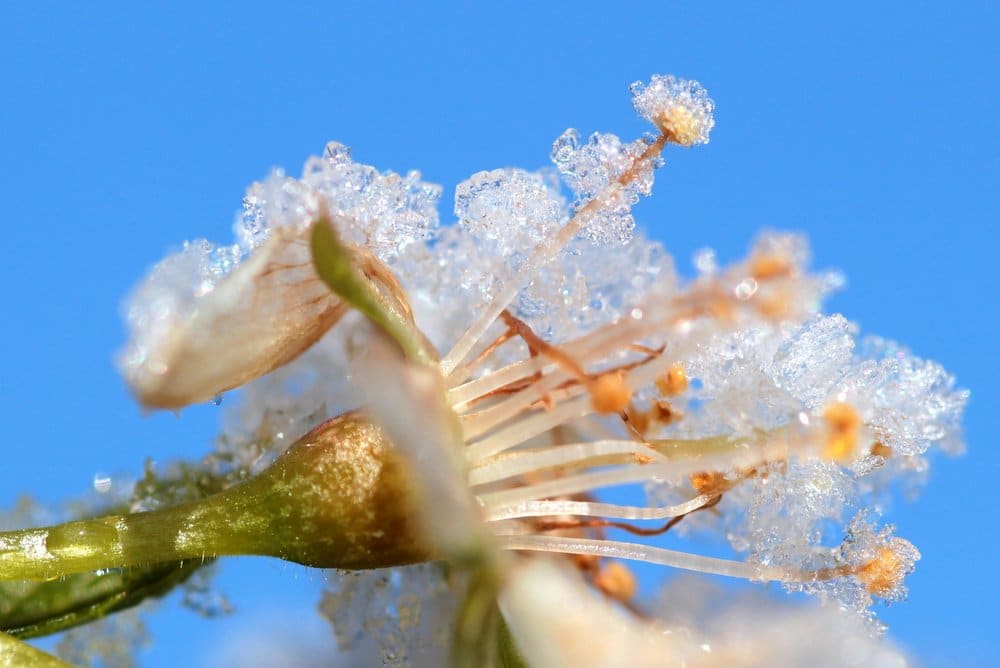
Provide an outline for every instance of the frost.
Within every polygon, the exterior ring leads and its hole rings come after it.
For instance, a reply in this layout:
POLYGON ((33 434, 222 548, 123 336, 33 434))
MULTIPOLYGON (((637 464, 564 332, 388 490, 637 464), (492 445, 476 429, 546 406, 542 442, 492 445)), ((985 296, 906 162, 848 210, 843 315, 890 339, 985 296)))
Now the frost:
POLYGON ((450 584, 439 566, 434 563, 396 569, 332 572, 319 606, 320 613, 330 621, 339 648, 350 657, 360 658, 374 654, 381 666, 442 665, 446 653, 457 602, 454 583, 450 584))
POLYGON ((468 225, 471 233, 498 242, 497 253, 508 256, 517 250, 531 248, 568 221, 567 205, 559 190, 558 182, 550 172, 528 172, 523 170, 507 168, 478 173, 456 186, 455 203, 455 214, 460 224, 468 225))
POLYGON ((670 75, 654 75, 648 85, 638 82, 633 83, 630 88, 633 98, 633 106, 638 114, 658 126, 666 126, 673 134, 677 143, 687 146, 707 143, 714 124, 713 116, 715 105, 704 88, 697 82, 675 77, 670 75))
POLYGON ((438 225, 437 203, 441 193, 440 186, 423 182, 419 172, 413 171, 403 176, 391 171, 380 172, 373 167, 352 161, 350 148, 336 142, 327 144, 324 156, 313 156, 306 161, 301 179, 293 179, 277 169, 265 180, 251 185, 244 198, 243 213, 236 222, 235 233, 243 249, 249 253, 268 238, 270 230, 288 226, 300 226, 309 222, 322 202, 330 212, 351 221, 352 227, 338 231, 350 241, 365 245, 384 258, 391 258, 412 244, 431 235, 438 225))
POLYGON ((56 646, 56 652, 65 661, 75 666, 95 668, 133 668, 137 665, 135 657, 139 650, 151 643, 151 638, 141 618, 141 609, 133 608, 67 631, 62 636, 56 646))
POLYGON ((602 198, 597 210, 589 214, 584 234, 597 243, 625 243, 631 238, 635 223, 631 210, 641 195, 650 195, 653 183, 653 170, 663 162, 658 159, 638 164, 637 159, 652 145, 652 138, 643 138, 631 143, 624 143, 614 134, 593 133, 586 143, 582 143, 578 132, 570 128, 554 142, 551 157, 566 184, 575 194, 574 205, 578 210, 588 202, 598 197, 602 198), (611 187, 635 165, 637 177, 618 187, 611 187))

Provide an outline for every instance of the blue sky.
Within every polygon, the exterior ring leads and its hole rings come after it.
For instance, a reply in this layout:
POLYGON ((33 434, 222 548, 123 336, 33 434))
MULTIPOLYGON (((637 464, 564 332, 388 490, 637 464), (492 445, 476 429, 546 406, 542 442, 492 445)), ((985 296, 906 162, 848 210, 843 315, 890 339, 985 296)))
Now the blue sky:
MULTIPOLYGON (((353 146, 356 159, 386 169, 416 169, 446 187, 442 215, 449 219, 454 185, 481 168, 545 165, 552 141, 568 126, 635 136, 646 129, 630 110, 626 84, 662 71, 701 80, 718 103, 717 126, 709 146, 669 156, 653 197, 636 210, 641 225, 666 244, 685 270, 695 248, 713 245, 723 259, 737 257, 761 227, 803 230, 813 242, 817 266, 842 268, 850 284, 830 305, 871 332, 900 340, 920 355, 941 361, 974 393, 967 420, 968 456, 935 462, 929 486, 916 504, 898 503, 891 517, 925 555, 911 581, 911 601, 880 612, 895 636, 931 666, 967 659, 1000 664, 991 620, 995 618, 996 483, 997 327, 997 90, 999 9, 986 2, 786 3, 620 3, 389 4, 243 3, 240 8, 187 3, 0 3, 0 227, 0 272, 7 312, 0 336, 0 414, 3 418, 6 460, 0 470, 0 502, 9 505, 22 490, 51 503, 86 492, 96 472, 137 473, 145 460, 198 455, 210 445, 219 411, 210 405, 171 415, 143 416, 126 394, 111 361, 123 339, 119 301, 152 263, 182 240, 202 236, 226 242, 244 187, 276 164, 295 172, 331 138, 353 146)), ((203 624, 188 612, 169 606, 151 624, 158 640, 144 665, 208 664, 215 637, 273 615, 310 614, 318 576, 286 565, 246 560, 227 566, 221 582, 243 611, 239 618, 203 624)))

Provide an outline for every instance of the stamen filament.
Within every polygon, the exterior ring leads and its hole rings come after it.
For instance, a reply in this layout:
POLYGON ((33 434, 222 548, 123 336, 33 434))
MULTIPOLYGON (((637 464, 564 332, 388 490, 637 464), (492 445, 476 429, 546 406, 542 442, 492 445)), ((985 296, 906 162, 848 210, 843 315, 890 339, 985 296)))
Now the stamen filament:
POLYGON ((497 542, 501 548, 513 550, 525 550, 615 558, 639 561, 692 571, 758 581, 803 582, 813 581, 813 575, 781 568, 770 567, 738 561, 704 556, 640 544, 618 541, 545 535, 498 535, 497 542))
POLYGON ((635 506, 625 506, 614 504, 588 501, 558 500, 528 501, 520 504, 490 508, 485 517, 486 521, 554 516, 576 516, 610 518, 626 520, 659 520, 686 515, 709 504, 717 496, 709 494, 703 494, 679 504, 655 507, 635 506))
POLYGON ((469 474, 469 484, 474 486, 496 482, 501 480, 557 467, 580 467, 605 464, 625 463, 638 457, 657 457, 656 451, 644 443, 626 440, 605 440, 599 441, 572 443, 553 447, 519 451, 503 454, 474 466, 469 474))
POLYGON ((600 208, 604 203, 615 198, 622 189, 642 173, 641 167, 654 159, 662 150, 668 140, 667 134, 662 134, 627 168, 617 180, 611 183, 575 213, 571 219, 553 236, 539 243, 518 274, 518 280, 512 280, 497 294, 481 313, 477 320, 465 331, 448 354, 441 360, 440 367, 443 375, 449 376, 468 355, 488 329, 517 295, 525 283, 535 275, 539 268, 553 259, 560 250, 581 231, 586 223, 600 208))

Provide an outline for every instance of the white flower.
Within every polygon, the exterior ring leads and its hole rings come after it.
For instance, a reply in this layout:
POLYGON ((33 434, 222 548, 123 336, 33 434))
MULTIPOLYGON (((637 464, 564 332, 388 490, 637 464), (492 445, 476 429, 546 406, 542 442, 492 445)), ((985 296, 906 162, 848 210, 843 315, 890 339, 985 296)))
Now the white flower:
POLYGON ((246 212, 237 225, 240 246, 224 258, 249 256, 220 280, 203 278, 218 273, 206 246, 163 264, 140 291, 130 317, 134 337, 123 360, 126 377, 146 405, 178 407, 252 380, 229 446, 280 434, 306 417, 363 407, 408 461, 422 497, 425 532, 444 557, 506 577, 501 604, 532 665, 650 665, 663 652, 697 665, 716 665, 721 655, 645 627, 556 572, 575 569, 595 589, 626 603, 631 594, 607 572, 609 558, 629 559, 818 591, 855 610, 866 610, 875 596, 895 600, 918 554, 907 542, 876 530, 865 514, 847 527, 846 511, 864 507, 874 486, 865 476, 903 474, 902 461, 960 439, 957 421, 966 397, 941 369, 901 352, 868 354, 845 319, 819 316, 820 299, 841 282, 835 274, 808 274, 805 243, 796 236, 770 234, 758 241, 746 260, 681 285, 663 248, 632 233, 631 205, 652 187, 652 173, 666 144, 703 144, 713 124, 711 100, 695 82, 658 77, 633 89, 635 108, 658 126, 660 136, 628 144, 606 134, 582 144, 574 130, 557 139, 552 158, 576 197, 567 204, 551 174, 508 169, 480 173, 456 188, 457 225, 438 230, 431 205, 440 189, 351 162, 340 144, 308 162, 301 181, 279 174, 251 188, 246 212), (310 261, 305 239, 320 211, 329 210, 350 252, 350 270, 400 318, 426 355, 417 360, 395 349, 391 328, 357 319, 318 341, 353 300, 327 291, 310 261), (660 536, 688 518, 725 533, 747 558, 722 559, 656 545, 660 536), (569 618, 538 617, 551 601, 584 599, 569 618), (603 489, 650 488, 645 502, 603 499, 603 489), (644 538, 631 541, 608 537, 615 528, 644 538), (563 555, 549 562, 537 552, 563 555), (512 560, 508 552, 536 554, 512 560))

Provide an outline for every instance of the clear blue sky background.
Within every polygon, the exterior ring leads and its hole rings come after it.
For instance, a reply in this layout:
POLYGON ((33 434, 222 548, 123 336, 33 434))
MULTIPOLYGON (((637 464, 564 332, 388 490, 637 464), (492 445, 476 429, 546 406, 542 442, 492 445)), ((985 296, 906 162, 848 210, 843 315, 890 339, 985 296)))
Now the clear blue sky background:
MULTIPOLYGON (((630 110, 627 83, 666 71, 702 80, 718 103, 718 124, 709 147, 670 156, 653 196, 637 211, 642 225, 664 241, 686 269, 692 250, 710 244, 731 260, 762 226, 805 230, 813 241, 817 265, 843 268, 850 286, 832 305, 869 331, 901 340, 922 355, 942 361, 974 393, 967 419, 969 454, 961 460, 936 460, 929 487, 916 504, 899 504, 891 517, 924 552, 907 603, 881 611, 895 635, 929 665, 1000 663, 996 639, 997 485, 997 291, 998 18, 996 2, 695 3, 418 3, 342 7, 314 2, 207 6, 202 3, 2 3, 0 7, 0 275, 5 312, 0 337, 0 409, 4 438, 0 501, 7 505, 24 489, 51 503, 86 492, 96 471, 137 473, 147 455, 160 460, 204 452, 213 436, 219 409, 199 406, 182 415, 141 416, 113 369, 112 356, 124 338, 117 311, 122 297, 163 251, 198 235, 226 242, 244 187, 276 164, 294 172, 330 138, 350 144, 360 161, 401 171, 416 167, 447 188, 442 213, 449 219, 453 186, 481 168, 546 165, 551 141, 569 126, 633 136, 645 129, 630 110)), ((294 567, 246 560, 228 565, 221 581, 243 611, 242 616, 206 624, 174 605, 153 619, 156 643, 144 665, 212 665, 217 637, 281 616, 290 634, 326 633, 311 615, 319 577, 294 567)))

